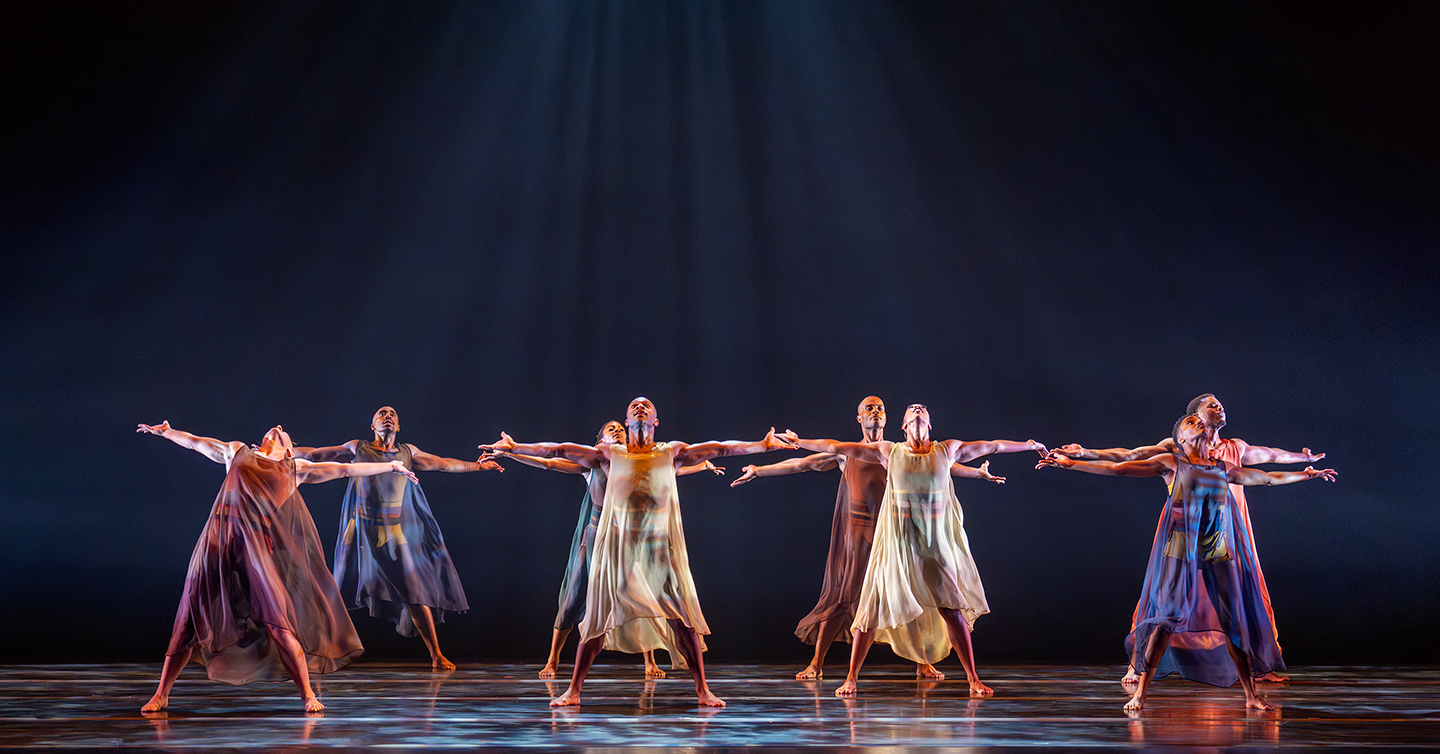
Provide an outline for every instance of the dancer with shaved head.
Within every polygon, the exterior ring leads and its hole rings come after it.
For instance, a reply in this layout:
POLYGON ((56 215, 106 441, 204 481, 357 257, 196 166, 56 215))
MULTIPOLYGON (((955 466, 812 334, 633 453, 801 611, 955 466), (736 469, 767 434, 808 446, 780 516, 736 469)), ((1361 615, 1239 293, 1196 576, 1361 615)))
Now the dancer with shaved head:
MULTIPOLYGON (((849 629, 855 618, 854 607, 859 597, 875 534, 875 522, 884 498, 887 471, 883 464, 851 458, 839 453, 818 453, 806 457, 789 459, 770 465, 744 467, 744 473, 731 484, 733 488, 758 478, 840 468, 842 475, 832 521, 831 541, 819 600, 814 609, 800 621, 794 634, 806 643, 815 645, 810 665, 795 675, 796 680, 813 680, 822 677, 825 658, 834 639, 850 642, 849 629)), ((862 431, 862 443, 882 440, 886 419, 885 405, 879 397, 868 396, 858 406, 856 419, 862 431)), ((976 478, 1003 484, 1005 478, 989 475, 987 462, 977 469, 956 463, 950 468, 953 476, 976 478)), ((928 663, 917 663, 917 676, 939 680, 945 675, 928 663)))
POLYGON ((969 633, 977 617, 990 612, 963 526, 963 513, 954 494, 950 473, 951 465, 991 454, 1033 450, 1045 456, 1047 449, 1039 442, 931 440, 930 412, 924 405, 907 406, 902 424, 906 436, 903 444, 880 440, 859 443, 801 439, 789 430, 781 438, 805 449, 883 465, 887 470, 884 498, 875 527, 874 542, 854 614, 852 654, 846 680, 836 692, 836 696, 855 696, 859 672, 874 640, 888 642, 896 653, 918 663, 934 664, 955 650, 964 668, 971 696, 990 696, 994 692, 978 678, 969 633))
POLYGON ((690 573, 675 481, 676 469, 720 456, 752 454, 795 447, 774 437, 773 430, 758 442, 731 441, 698 443, 656 442, 659 413, 649 398, 635 398, 625 412, 626 442, 595 447, 568 443, 518 444, 502 432, 501 441, 481 448, 538 456, 561 456, 580 463, 595 463, 607 468, 608 482, 589 573, 585 615, 580 624, 581 641, 568 690, 551 702, 552 706, 580 705, 583 682, 602 647, 633 653, 666 647, 667 642, 659 627, 663 625, 673 634, 671 640, 689 667, 701 706, 722 707, 726 705, 709 690, 704 673, 702 636, 709 634, 690 573))

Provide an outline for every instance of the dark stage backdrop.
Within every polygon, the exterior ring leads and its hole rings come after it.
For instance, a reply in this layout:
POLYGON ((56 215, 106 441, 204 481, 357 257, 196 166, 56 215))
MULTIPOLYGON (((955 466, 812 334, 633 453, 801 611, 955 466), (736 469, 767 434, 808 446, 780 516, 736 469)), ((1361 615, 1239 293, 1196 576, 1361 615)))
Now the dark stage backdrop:
MULTIPOLYGON (((1195 394, 1216 392, 1231 413, 1226 434, 1261 444, 1326 451, 1341 480, 1252 491, 1254 525, 1289 661, 1440 662, 1440 508, 1436 501, 1437 356, 1437 5, 1306 2, 1289 9, 1245 3, 1047 2, 348 2, 87 4, 52 1, 5 6, 8 138, 3 151, 3 455, 0 659, 160 658, 189 556, 224 468, 133 428, 142 420, 249 443, 280 422, 304 445, 363 438, 378 405, 398 407, 403 442, 464 459, 504 429, 522 440, 586 440, 638 394, 656 400, 664 439, 757 438, 771 428, 854 439, 854 405, 871 392, 899 408, 927 402, 939 436, 1128 446, 1161 440, 1195 394)), ((1006 486, 959 482, 969 535, 993 609, 974 634, 980 661, 1116 661, 1165 493, 1162 482, 1033 469, 1033 454, 995 457, 1006 486)), ((682 480, 684 518, 713 658, 801 662, 809 652, 790 633, 818 595, 838 474, 767 479, 733 490, 713 476, 682 480)), ((503 474, 423 476, 473 607, 440 629, 453 659, 543 657, 582 485, 578 478, 514 466, 503 474)), ((420 657, 423 647, 357 615, 370 655, 420 657)), ((343 482, 305 490, 326 546, 332 546, 343 482)))

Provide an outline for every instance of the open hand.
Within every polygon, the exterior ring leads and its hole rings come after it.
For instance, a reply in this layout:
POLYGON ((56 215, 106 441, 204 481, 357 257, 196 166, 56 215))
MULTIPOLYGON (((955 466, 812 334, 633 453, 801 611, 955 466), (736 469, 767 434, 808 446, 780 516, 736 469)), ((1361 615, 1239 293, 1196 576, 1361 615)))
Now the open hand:
POLYGON ((1049 455, 1050 451, 1044 444, 1032 439, 1026 441, 1031 444, 1033 450, 1039 453, 1042 458, 1049 455))
POLYGON ((495 460, 500 455, 493 452, 488 452, 481 455, 477 460, 480 470, 504 472, 504 467, 495 460))
POLYGON ((979 466, 979 479, 998 484, 1004 484, 1006 480, 1004 477, 996 476, 989 473, 989 463, 988 459, 979 466))
POLYGON ((502 431, 499 440, 488 445, 484 444, 477 446, 479 449, 487 451, 513 451, 516 444, 511 436, 502 431))
POLYGON ((400 474, 406 476, 412 482, 418 486, 419 482, 418 477, 399 460, 392 460, 389 463, 392 468, 392 473, 400 474))
POLYGON ((1082 458, 1085 452, 1084 448, 1078 444, 1067 444, 1055 449, 1053 452, 1072 458, 1082 458))
POLYGON ((724 475, 725 471, 724 467, 717 466, 707 459, 702 465, 702 469, 710 471, 718 475, 724 475))
POLYGON ((137 433, 147 433, 157 435, 163 435, 163 433, 171 428, 167 420, 158 425, 147 425, 142 423, 137 426, 137 433))
POLYGON ((733 488, 758 478, 755 465, 748 465, 743 467, 743 471, 742 475, 729 485, 733 488))
POLYGON ((1336 481, 1338 474, 1334 469, 1330 469, 1316 470, 1311 467, 1307 467, 1304 471, 1310 478, 1314 478, 1318 477, 1330 482, 1336 481))
POLYGON ((1058 450, 1052 451, 1037 463, 1036 469, 1047 467, 1066 468, 1073 466, 1075 460, 1058 450))
POLYGON ((1324 459, 1326 455, 1325 453, 1314 454, 1309 448, 1302 448, 1302 452, 1307 456, 1307 461, 1312 463, 1324 459))
POLYGON ((783 436, 776 436, 773 426, 767 434, 762 442, 763 446, 768 450, 789 449, 797 449, 797 447, 789 436, 794 434, 788 430, 783 436))

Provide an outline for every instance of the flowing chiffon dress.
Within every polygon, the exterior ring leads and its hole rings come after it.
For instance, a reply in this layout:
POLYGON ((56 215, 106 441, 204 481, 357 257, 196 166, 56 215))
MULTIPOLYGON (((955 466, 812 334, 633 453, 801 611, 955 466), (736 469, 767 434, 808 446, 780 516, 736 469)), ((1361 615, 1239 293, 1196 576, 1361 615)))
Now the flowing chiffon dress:
MULTIPOLYGON (((815 644, 819 638, 821 622, 840 621, 853 625, 855 604, 859 599, 875 535, 876 517, 884 501, 887 471, 883 464, 867 462, 841 456, 842 477, 837 494, 830 543, 820 597, 814 609, 799 622, 795 635, 808 644, 815 644)), ((850 633, 842 631, 835 638, 849 642, 850 633)))
POLYGON ((607 483, 607 475, 603 469, 593 469, 586 473, 587 490, 581 505, 579 517, 569 553, 566 572, 560 588, 558 609, 554 629, 561 631, 572 629, 585 614, 590 556, 593 552, 602 511, 607 483))
POLYGON ((963 526, 963 512, 953 492, 948 456, 935 443, 927 453, 916 453, 903 443, 893 443, 888 457, 887 487, 876 525, 874 541, 851 632, 877 629, 876 640, 890 644, 896 654, 919 663, 935 663, 947 657, 952 648, 939 608, 960 610, 969 627, 989 609, 963 526))
MULTIPOLYGON (((436 622, 443 622, 447 613, 462 613, 469 609, 456 568, 444 543, 443 536, 421 487, 402 475, 386 474, 351 479, 344 496, 335 553, 335 578, 351 609, 367 609, 371 617, 382 617, 395 623, 397 632, 408 637, 418 635, 408 605, 429 605, 436 622)), ((394 459, 413 470, 414 446, 401 443, 394 452, 376 450, 369 441, 356 441, 355 462, 388 463, 394 459)))
POLYGON ((204 665, 210 679, 234 684, 290 678, 266 629, 287 631, 298 639, 310 674, 324 674, 341 668, 364 651, 326 564, 313 520, 297 488, 294 461, 274 461, 243 447, 231 460, 227 475, 192 555, 167 652, 171 657, 193 647, 192 659, 204 665))
POLYGON ((590 564, 585 613, 580 624, 582 642, 604 635, 604 648, 630 653, 670 648, 670 633, 666 620, 678 619, 702 637, 710 633, 700 608, 690 572, 677 491, 674 447, 667 443, 658 443, 649 451, 631 454, 625 445, 612 445, 604 502, 590 564))
POLYGON ((1208 465, 1192 464, 1177 454, 1177 468, 1148 563, 1134 627, 1124 642, 1136 672, 1146 672, 1146 649, 1158 630, 1172 634, 1170 645, 1157 666, 1157 674, 1175 672, 1185 678, 1227 688, 1239 679, 1225 644, 1232 641, 1250 660, 1251 672, 1256 675, 1285 668, 1263 599, 1252 543, 1248 541, 1248 528, 1238 525, 1239 519, 1226 479, 1227 464, 1220 460, 1208 465))

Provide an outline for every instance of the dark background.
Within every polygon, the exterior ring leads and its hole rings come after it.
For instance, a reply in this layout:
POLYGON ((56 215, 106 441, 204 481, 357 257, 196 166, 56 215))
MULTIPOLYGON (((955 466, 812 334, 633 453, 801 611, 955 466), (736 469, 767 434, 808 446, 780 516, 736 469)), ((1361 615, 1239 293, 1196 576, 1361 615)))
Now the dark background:
MULTIPOLYGON (((379 404, 400 410, 403 442, 464 459, 504 429, 524 440, 587 440, 637 394, 656 400, 664 439, 757 438, 772 425, 812 436, 857 437, 853 406, 871 392, 888 400, 896 426, 904 404, 928 403, 938 436, 1127 446, 1160 440, 1194 395, 1214 391, 1231 413, 1226 435, 1277 447, 1326 451, 1341 480, 1252 491, 1252 515, 1288 661, 1440 662, 1437 460, 1437 138, 1440 128, 1437 4, 1048 2, 351 3, 8 3, 3 27, 6 82, 0 344, 4 546, 0 548, 0 660, 161 658, 188 558, 224 469, 133 427, 142 420, 249 443, 280 422, 304 445, 363 438, 379 404)), ((1118 662, 1164 490, 1162 482, 1034 470, 1027 454, 994 458, 1008 485, 959 484, 970 538, 993 610, 974 635, 980 661, 1118 662)), ((838 473, 763 480, 732 491, 721 478, 686 478, 682 499, 695 579, 712 629, 711 658, 803 662, 809 652, 790 633, 818 595, 838 473)), ((544 657, 582 482, 513 465, 505 474, 424 476, 473 609, 440 628, 453 659, 544 657)), ((423 646, 357 614, 370 656, 421 657, 423 646)), ((326 548, 332 545, 343 482, 306 488, 326 548)))

